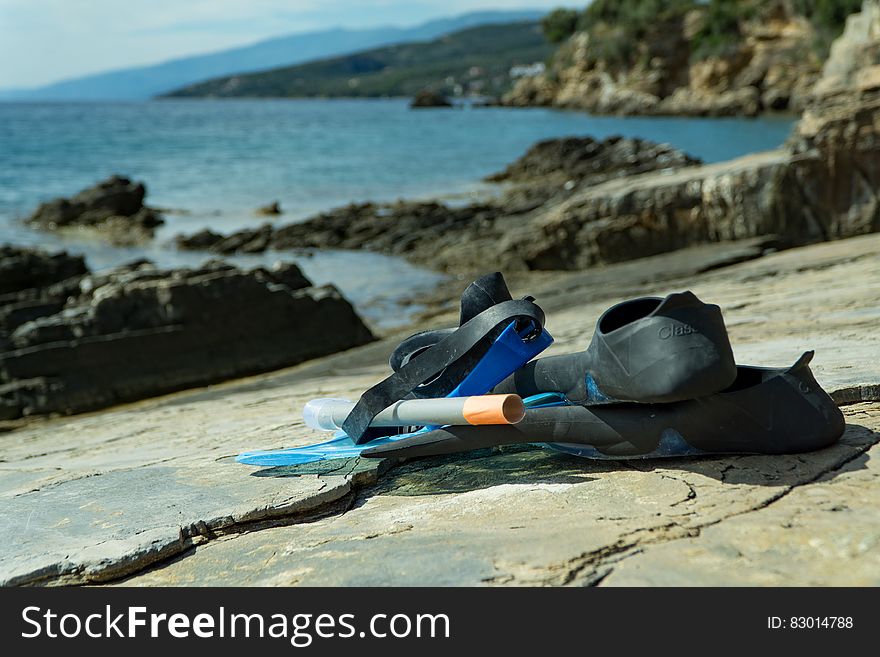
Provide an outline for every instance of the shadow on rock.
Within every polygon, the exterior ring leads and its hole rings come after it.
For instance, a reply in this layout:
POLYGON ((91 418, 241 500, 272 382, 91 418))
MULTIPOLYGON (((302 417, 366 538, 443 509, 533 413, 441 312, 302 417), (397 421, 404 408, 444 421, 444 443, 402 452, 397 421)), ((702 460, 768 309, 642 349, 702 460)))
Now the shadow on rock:
POLYGON ((377 473, 386 469, 386 461, 371 459, 348 458, 344 459, 335 459, 296 465, 279 466, 263 468, 253 472, 251 476, 258 477, 272 477, 281 478, 308 475, 331 476, 353 476, 363 473, 377 473))
POLYGON ((645 472, 657 470, 680 470, 710 477, 726 484, 737 484, 772 486, 796 486, 824 477, 830 479, 843 472, 841 465, 850 464, 846 471, 852 471, 852 460, 868 448, 880 441, 880 434, 861 425, 849 423, 840 441, 831 447, 807 453, 774 455, 705 456, 672 459, 649 459, 628 461, 628 466, 645 472))
MULTIPOLYGON (((657 459, 598 460, 567 455, 535 445, 525 445, 477 450, 466 453, 415 459, 396 466, 390 474, 379 481, 374 493, 382 495, 418 496, 468 492, 508 484, 586 484, 605 473, 634 470, 646 473, 680 471, 706 476, 724 483, 782 487, 800 485, 822 477, 832 478, 843 471, 841 465, 848 464, 847 471, 864 468, 868 457, 857 458, 860 453, 880 440, 880 434, 858 424, 848 424, 843 439, 832 447, 814 452, 788 455, 756 455, 704 456, 657 459)), ((303 475, 369 477, 380 475, 394 465, 391 461, 353 458, 261 469, 251 475, 258 477, 293 477, 303 475)))
POLYGON ((380 481, 376 494, 412 496, 461 493, 508 484, 581 484, 594 480, 593 474, 622 469, 612 463, 585 460, 570 456, 555 453, 537 446, 521 446, 513 448, 478 450, 470 453, 414 460, 395 469, 390 476, 380 481))

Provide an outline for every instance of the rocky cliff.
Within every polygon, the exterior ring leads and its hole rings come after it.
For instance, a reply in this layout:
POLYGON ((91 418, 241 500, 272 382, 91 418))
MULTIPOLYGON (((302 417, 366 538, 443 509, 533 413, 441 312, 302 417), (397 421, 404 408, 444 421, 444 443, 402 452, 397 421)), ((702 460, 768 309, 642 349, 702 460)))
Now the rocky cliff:
POLYGON ((819 75, 824 54, 823 41, 841 27, 841 16, 857 7, 855 0, 831 3, 833 10, 825 9, 825 3, 808 0, 774 0, 768 3, 751 0, 712 0, 706 3, 681 2, 645 3, 639 13, 630 6, 638 3, 598 0, 585 10, 580 22, 581 28, 561 45, 545 74, 520 80, 502 101, 511 106, 541 105, 576 109, 605 114, 711 115, 754 115, 766 111, 800 111, 806 105, 809 91, 819 75), (656 16, 643 15, 653 7, 656 16))
POLYGON ((667 174, 643 174, 584 189, 506 232, 500 243, 505 258, 533 269, 575 269, 666 251, 698 243, 766 236, 774 247, 786 247, 880 231, 880 47, 880 2, 867 0, 862 12, 849 17, 844 33, 835 42, 820 78, 804 101, 808 105, 785 148, 719 164, 683 169, 667 174))
POLYGON ((506 247, 531 268, 575 268, 668 250, 695 243, 728 240, 764 235, 776 238, 779 246, 792 246, 816 241, 847 237, 880 230, 880 205, 877 193, 880 183, 880 2, 867 0, 861 13, 849 17, 844 33, 835 42, 821 77, 805 100, 807 107, 786 148, 729 162, 683 170, 668 176, 646 174, 587 189, 532 219, 527 234, 515 231, 507 237, 506 247))
POLYGON ((866 0, 861 13, 850 16, 843 34, 834 44, 820 80, 812 91, 807 108, 789 140, 793 161, 787 172, 784 188, 795 197, 792 202, 803 208, 804 216, 820 227, 827 239, 880 231, 880 69, 880 4, 875 0, 866 0))

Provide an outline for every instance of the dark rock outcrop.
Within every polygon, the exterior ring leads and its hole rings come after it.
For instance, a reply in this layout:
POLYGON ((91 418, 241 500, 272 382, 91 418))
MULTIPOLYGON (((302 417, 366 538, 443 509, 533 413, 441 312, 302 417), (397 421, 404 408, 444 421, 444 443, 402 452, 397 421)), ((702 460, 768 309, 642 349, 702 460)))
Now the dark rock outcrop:
POLYGON ((437 266, 425 245, 454 235, 460 240, 484 222, 491 222, 500 214, 499 208, 492 204, 452 207, 436 202, 400 202, 388 205, 367 203, 350 205, 327 212, 305 222, 291 224, 275 230, 271 242, 274 249, 321 248, 362 249, 408 257, 415 260, 428 259, 421 264, 428 267, 437 266))
POLYGON ((82 256, 75 256, 62 252, 49 255, 41 252, 12 246, 0 245, 0 295, 4 296, 29 290, 37 291, 69 279, 81 277, 88 272, 82 256))
MULTIPOLYGON (((483 226, 488 226, 504 213, 501 205, 490 203, 453 207, 437 202, 410 202, 403 201, 391 204, 351 204, 322 213, 304 222, 291 224, 276 228, 267 225, 258 230, 243 230, 216 241, 199 233, 189 237, 179 236, 176 243, 184 248, 198 249, 202 242, 212 241, 207 251, 225 255, 260 252, 267 249, 290 250, 322 248, 341 249, 361 249, 405 257, 428 267, 441 269, 452 263, 442 258, 435 259, 431 246, 453 240, 463 252, 468 252, 469 246, 467 242, 483 226)), ((508 212, 517 211, 511 207, 508 212)))
POLYGON ((177 247, 184 250, 209 250, 216 244, 224 239, 224 235, 213 231, 209 229, 204 229, 191 235, 180 235, 176 236, 175 241, 177 247))
POLYGON ((275 216, 283 214, 279 201, 274 201, 266 205, 257 208, 256 213, 257 215, 270 216, 275 216))
MULTIPOLYGON (((331 286, 313 287, 294 264, 244 271, 220 262, 208 262, 200 269, 159 270, 146 261, 105 273, 91 274, 75 269, 73 277, 54 283, 54 287, 21 289, 0 299, 0 420, 35 414, 80 412, 158 394, 283 367, 369 342, 375 338, 348 302, 331 286)), ((24 251, 25 257, 54 261, 60 257, 24 251)))
MULTIPOLYGON (((51 255, 28 249, 9 246, 0 246, 0 353, 10 346, 9 335, 22 324, 42 317, 60 312, 70 296, 78 294, 80 281, 88 272, 82 257, 61 252, 51 255)), ((0 419, 4 413, 0 410, 0 419)))
POLYGON ((529 184, 565 181, 585 181, 594 184, 616 177, 661 169, 675 168, 699 164, 700 160, 666 144, 661 144, 637 138, 625 138, 621 136, 611 136, 601 141, 589 137, 572 137, 544 140, 535 144, 521 157, 500 172, 489 176, 485 180, 493 182, 512 182, 529 184))
MULTIPOLYGON (((603 140, 571 137, 540 142, 504 171, 489 177, 491 181, 512 183, 499 200, 454 206, 438 202, 399 202, 391 204, 351 204, 322 213, 306 221, 275 228, 268 224, 256 229, 241 230, 226 237, 206 230, 189 236, 178 236, 177 243, 181 248, 203 250, 221 254, 261 252, 269 248, 282 250, 316 248, 363 249, 404 257, 428 267, 441 269, 476 268, 487 240, 499 245, 511 227, 519 225, 534 213, 544 210, 584 189, 609 180, 655 170, 673 170, 697 164, 699 160, 669 146, 648 141, 614 136, 603 140)), ((522 269, 526 263, 504 258, 512 269, 522 269)))
POLYGON ((418 92, 412 99, 410 103, 410 108, 447 108, 452 106, 448 99, 441 93, 429 89, 425 89, 418 92))
POLYGON ((113 176, 92 187, 88 188, 69 198, 58 198, 40 205, 27 220, 30 225, 46 230, 88 229, 96 231, 112 243, 120 245, 138 244, 152 238, 156 228, 164 223, 159 211, 144 205, 146 190, 145 185, 120 176, 113 176))
POLYGON ((186 250, 203 250, 222 255, 229 255, 237 253, 261 253, 265 251, 272 245, 273 227, 269 224, 265 224, 255 229, 245 229, 227 236, 206 229, 189 236, 178 235, 175 239, 176 245, 180 248, 186 250))

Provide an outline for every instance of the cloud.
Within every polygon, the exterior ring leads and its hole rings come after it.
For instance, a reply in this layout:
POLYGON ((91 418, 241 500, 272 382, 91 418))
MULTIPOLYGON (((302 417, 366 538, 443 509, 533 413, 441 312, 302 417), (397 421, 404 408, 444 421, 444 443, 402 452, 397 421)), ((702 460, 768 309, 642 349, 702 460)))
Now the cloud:
POLYGON ((59 79, 101 71, 158 62, 172 58, 231 47, 283 34, 335 27, 359 28, 387 24, 407 25, 438 17, 485 9, 549 8, 563 4, 586 4, 561 0, 136 0, 90 0, 84 3, 65 0, 0 0, 0 61, 16 63, 0 67, 0 88, 38 86, 59 79))

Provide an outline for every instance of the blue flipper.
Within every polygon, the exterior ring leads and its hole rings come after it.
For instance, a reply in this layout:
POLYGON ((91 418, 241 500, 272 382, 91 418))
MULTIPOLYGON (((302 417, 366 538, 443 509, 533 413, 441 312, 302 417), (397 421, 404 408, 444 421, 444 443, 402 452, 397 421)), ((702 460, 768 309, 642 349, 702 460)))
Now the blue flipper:
MULTIPOLYGON (((554 338, 545 330, 531 340, 525 340, 517 333, 515 324, 511 323, 500 335, 490 348, 486 355, 448 396, 455 397, 484 394, 552 344, 554 338)), ((364 449, 383 445, 415 436, 438 427, 425 427, 414 432, 381 437, 359 445, 354 443, 344 432, 338 432, 333 440, 307 446, 268 451, 255 451, 242 453, 235 459, 239 463, 256 466, 273 466, 296 465, 326 460, 357 457, 364 449)), ((555 397, 543 395, 539 397, 555 397)))

